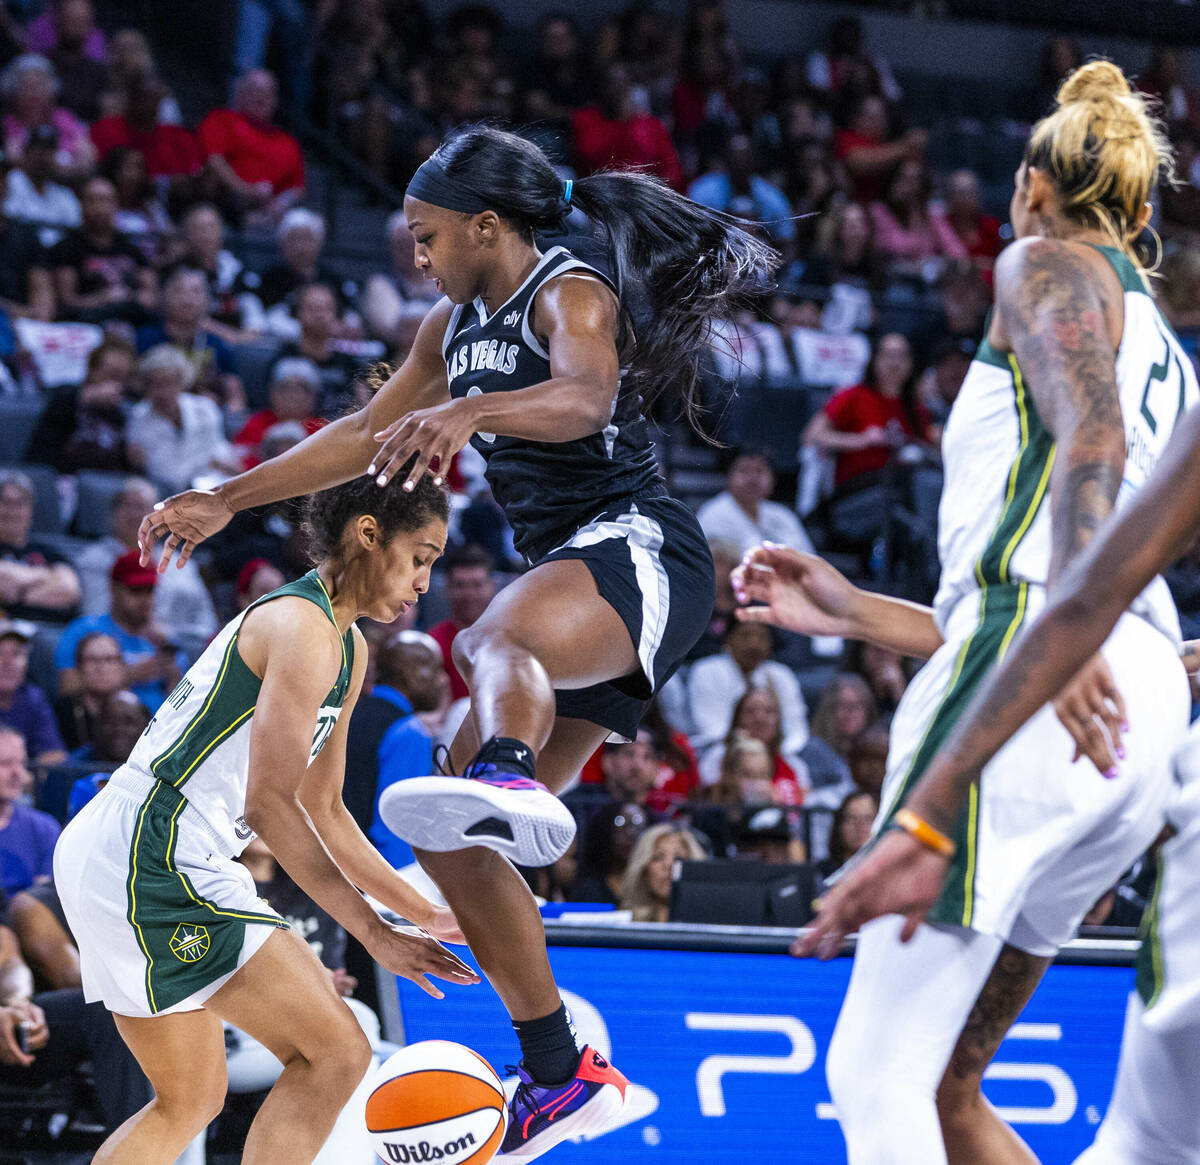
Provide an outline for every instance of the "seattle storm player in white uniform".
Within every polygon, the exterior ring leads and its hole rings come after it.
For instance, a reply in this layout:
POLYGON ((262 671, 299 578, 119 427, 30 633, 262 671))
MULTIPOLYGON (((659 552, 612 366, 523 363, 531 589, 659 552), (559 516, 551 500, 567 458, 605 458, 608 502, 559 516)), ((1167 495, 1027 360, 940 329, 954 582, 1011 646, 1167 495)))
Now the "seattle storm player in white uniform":
POLYGON ((259 600, 222 630, 160 709, 126 762, 63 832, 54 854, 55 881, 80 952, 83 988, 89 1001, 102 1001, 152 1084, 156 1098, 108 1138, 95 1161, 147 1165, 172 1162, 222 1107, 226 1084, 222 1018, 250 1034, 283 1061, 284 1069, 251 1127, 242 1160, 254 1164, 312 1161, 371 1061, 365 1037, 306 943, 259 898, 248 870, 234 860, 257 831, 298 885, 364 944, 381 965, 438 995, 423 975, 475 983, 478 977, 431 937, 407 933, 382 921, 356 887, 413 921, 461 942, 451 913, 437 910, 404 882, 361 834, 341 801, 346 728, 366 670, 366 646, 353 622, 360 616, 391 622, 427 588, 431 564, 445 545, 448 500, 430 481, 415 491, 381 490, 361 480, 309 498, 307 518, 317 569, 259 600))
MULTIPOLYGON (((829 942, 886 913, 900 913, 916 926, 937 899, 952 861, 936 837, 949 827, 991 759, 1106 640, 1152 580, 1200 537, 1200 409, 1193 408, 1180 424, 1160 463, 1136 498, 1103 531, 1063 575, 1040 616, 1021 635, 1006 659, 984 684, 906 803, 935 832, 922 838, 897 830, 880 839, 870 854, 829 894, 814 934, 829 942)), ((1136 989, 1130 1001, 1115 1092, 1094 1144, 1076 1165, 1197 1165, 1200 1161, 1200 727, 1194 726, 1173 762, 1178 787, 1165 815, 1174 832, 1159 850, 1159 880, 1144 919, 1136 989)), ((1126 777, 1119 755, 1121 732, 1098 728, 1092 749, 1100 769, 1112 767, 1114 783, 1126 777)), ((783 609, 789 588, 786 569, 772 576, 776 609, 783 609)), ((1107 796, 1098 776, 1076 773, 1085 795, 1107 796)), ((1122 670, 1117 679, 1129 692, 1141 673, 1122 670)))
MULTIPOLYGON (((1150 214, 1146 202, 1169 155, 1160 131, 1116 67, 1093 61, 1064 82, 1055 112, 1035 126, 1016 183, 1011 217, 1019 239, 997 265, 997 307, 988 333, 956 401, 945 437, 946 480, 938 526, 943 580, 933 613, 816 584, 811 564, 776 550, 757 552, 737 576, 742 595, 770 605, 742 614, 802 629, 870 638, 931 659, 906 692, 896 717, 877 833, 896 830, 942 848, 952 860, 918 934, 892 917, 865 926, 826 1069, 853 1164, 971 1162, 975 1165, 1032 1161, 1032 1155, 977 1094, 981 1072, 1058 947, 1072 936, 1083 914, 1157 834, 1171 792, 1170 759, 1186 726, 1187 700, 1174 609, 1162 583, 1153 583, 1058 705, 1063 725, 1047 707, 967 788, 960 811, 931 825, 912 801, 913 790, 982 682, 1045 603, 1046 591, 1114 508, 1128 503, 1146 479, 1178 419, 1198 399, 1194 373, 1150 298, 1130 247, 1150 214), (1089 782, 1071 765, 1077 739, 1086 743, 1091 711, 1132 724, 1118 779, 1089 782), (1121 710, 1111 672, 1127 678, 1121 710), (962 1063, 970 1093, 949 1079, 962 1063)), ((831 954, 844 932, 836 912, 797 948, 831 954)))

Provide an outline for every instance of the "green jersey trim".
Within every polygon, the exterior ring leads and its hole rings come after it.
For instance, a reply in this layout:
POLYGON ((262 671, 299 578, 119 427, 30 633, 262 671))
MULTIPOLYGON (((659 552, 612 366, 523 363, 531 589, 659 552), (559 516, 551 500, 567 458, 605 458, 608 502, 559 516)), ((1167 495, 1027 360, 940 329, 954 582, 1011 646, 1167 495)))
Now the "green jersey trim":
POLYGON ((1165 866, 1161 847, 1158 853, 1158 868, 1153 894, 1143 917, 1140 929, 1142 942, 1135 962, 1136 970, 1136 989, 1146 1009, 1150 1009, 1158 1002, 1165 985, 1165 971, 1159 927, 1160 898, 1165 876, 1165 866))

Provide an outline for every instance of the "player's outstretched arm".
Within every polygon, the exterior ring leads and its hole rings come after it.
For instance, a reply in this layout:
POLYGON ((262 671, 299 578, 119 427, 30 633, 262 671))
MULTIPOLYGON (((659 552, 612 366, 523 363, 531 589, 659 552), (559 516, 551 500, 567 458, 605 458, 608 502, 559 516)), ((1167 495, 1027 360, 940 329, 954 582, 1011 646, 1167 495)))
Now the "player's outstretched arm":
POLYGON ((741 604, 736 616, 743 621, 769 623, 798 633, 864 640, 914 658, 925 659, 932 655, 944 642, 929 607, 865 591, 851 583, 837 569, 819 557, 766 542, 748 552, 732 577, 736 596, 741 604))
POLYGON ((230 479, 214 490, 189 490, 161 502, 142 520, 138 537, 144 566, 150 564, 155 544, 165 538, 158 571, 164 571, 174 554, 181 567, 199 543, 223 528, 237 511, 332 487, 367 471, 378 450, 372 435, 409 410, 435 404, 448 394, 441 342, 451 309, 447 300, 435 306, 424 319, 410 355, 366 407, 319 430, 283 454, 230 479))
MULTIPOLYGON (((986 681, 906 803, 911 812, 941 834, 949 834, 972 782, 1002 746, 1102 645, 1123 613, 1161 569, 1173 562, 1200 533, 1200 409, 1193 409, 1181 422, 1154 473, 1133 502, 1066 568, 1040 617, 1019 636, 1003 664, 986 681)), ((883 837, 828 895, 816 925, 795 947, 795 953, 833 955, 846 935, 885 913, 903 913, 909 919, 903 934, 910 935, 941 892, 949 859, 908 833, 894 831, 883 837)))

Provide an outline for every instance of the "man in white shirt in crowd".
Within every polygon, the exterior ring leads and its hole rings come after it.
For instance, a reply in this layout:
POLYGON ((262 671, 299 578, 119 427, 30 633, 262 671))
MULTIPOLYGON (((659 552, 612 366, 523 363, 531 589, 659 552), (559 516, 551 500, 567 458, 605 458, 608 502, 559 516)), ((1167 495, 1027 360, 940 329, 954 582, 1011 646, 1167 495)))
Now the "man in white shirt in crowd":
POLYGON ((153 347, 138 362, 147 397, 132 408, 126 434, 130 457, 155 484, 173 493, 189 488, 199 478, 228 475, 240 471, 239 461, 224 434, 222 412, 211 399, 189 392, 195 378, 195 366, 181 350, 167 343, 153 347))
POLYGON ((795 513, 786 506, 769 500, 775 486, 775 472, 770 456, 766 451, 749 447, 738 449, 727 471, 726 488, 701 506, 696 516, 708 540, 724 540, 737 544, 740 555, 766 540, 807 553, 814 553, 813 545, 795 513))

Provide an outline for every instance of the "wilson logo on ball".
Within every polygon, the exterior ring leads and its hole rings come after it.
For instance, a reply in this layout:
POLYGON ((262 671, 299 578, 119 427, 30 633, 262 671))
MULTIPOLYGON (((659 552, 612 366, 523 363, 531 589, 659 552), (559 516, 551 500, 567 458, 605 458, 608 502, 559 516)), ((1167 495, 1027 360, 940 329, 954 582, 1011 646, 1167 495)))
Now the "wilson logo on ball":
POLYGON ((475 1147, 475 1137, 469 1133, 456 1140, 437 1147, 425 1141, 415 1144, 400 1144, 384 1142, 388 1161, 404 1165, 437 1161, 453 1158, 475 1147))

